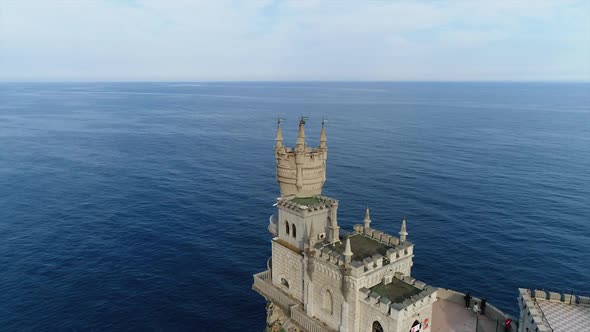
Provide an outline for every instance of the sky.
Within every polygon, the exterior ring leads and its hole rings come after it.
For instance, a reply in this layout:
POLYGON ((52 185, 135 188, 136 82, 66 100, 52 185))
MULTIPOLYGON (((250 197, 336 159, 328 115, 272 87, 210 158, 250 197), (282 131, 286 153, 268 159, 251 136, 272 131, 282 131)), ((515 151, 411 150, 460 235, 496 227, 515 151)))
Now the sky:
POLYGON ((0 81, 337 81, 590 81, 590 0, 538 0, 518 1, 490 0, 442 1, 352 0, 242 0, 0 0, 0 81))

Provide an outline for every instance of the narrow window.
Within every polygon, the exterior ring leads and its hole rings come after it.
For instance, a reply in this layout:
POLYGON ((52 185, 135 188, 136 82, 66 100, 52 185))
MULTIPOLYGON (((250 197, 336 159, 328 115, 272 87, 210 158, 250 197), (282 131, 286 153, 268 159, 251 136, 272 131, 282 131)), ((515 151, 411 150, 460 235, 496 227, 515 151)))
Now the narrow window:
POLYGON ((290 231, 290 229, 288 221, 285 221, 285 230, 287 235, 289 235, 290 231))
POLYGON ((281 284, 287 288, 289 288, 289 284, 287 280, 283 278, 281 280, 281 284))
POLYGON ((292 235, 295 239, 296 237, 296 226, 294 223, 292 226, 292 235))
POLYGON ((326 290, 323 295, 323 309, 331 315, 333 314, 333 301, 331 292, 328 290, 326 290))

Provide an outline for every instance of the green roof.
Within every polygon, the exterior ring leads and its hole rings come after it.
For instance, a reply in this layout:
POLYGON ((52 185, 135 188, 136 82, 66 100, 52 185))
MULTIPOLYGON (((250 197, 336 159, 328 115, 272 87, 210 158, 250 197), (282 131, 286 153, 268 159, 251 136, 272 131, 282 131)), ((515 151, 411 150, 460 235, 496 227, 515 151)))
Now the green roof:
POLYGON ((316 196, 312 196, 314 197, 296 197, 290 200, 290 201, 300 205, 313 206, 322 202, 322 201, 323 200, 316 196))
POLYGON ((422 291, 416 287, 396 278, 393 278, 392 282, 385 285, 381 283, 371 288, 370 290, 380 295, 381 296, 390 300, 394 303, 400 303, 412 296, 419 294, 422 291))
MULTIPOLYGON (((362 234, 354 234, 349 236, 351 247, 353 253, 352 260, 356 260, 361 261, 366 257, 370 257, 376 254, 379 254, 386 257, 386 251, 391 247, 384 244, 374 239, 368 237, 362 234)), ((345 251, 345 244, 346 240, 345 239, 340 243, 336 244, 333 249, 341 254, 345 251)))

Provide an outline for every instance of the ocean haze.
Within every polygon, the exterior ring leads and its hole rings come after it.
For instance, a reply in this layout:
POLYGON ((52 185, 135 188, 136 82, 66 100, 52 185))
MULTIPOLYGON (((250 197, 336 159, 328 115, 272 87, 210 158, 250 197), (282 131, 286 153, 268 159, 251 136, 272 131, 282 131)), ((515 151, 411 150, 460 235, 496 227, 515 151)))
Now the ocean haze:
POLYGON ((263 271, 271 254, 268 218, 279 190, 275 175, 273 150, 277 117, 285 118, 283 132, 285 145, 295 144, 299 116, 309 116, 306 132, 308 145, 318 145, 321 119, 327 118, 328 160, 325 194, 340 200, 338 223, 347 231, 362 221, 366 204, 371 208, 372 226, 394 235, 399 231, 402 215, 407 215, 408 239, 416 244, 412 276, 433 285, 469 292, 516 316, 518 287, 538 288, 589 295, 590 271, 590 84, 585 83, 273 82, 175 82, 139 83, 0 83, 0 325, 5 330, 159 330, 261 331, 265 324, 265 300, 251 290, 252 274, 263 271))

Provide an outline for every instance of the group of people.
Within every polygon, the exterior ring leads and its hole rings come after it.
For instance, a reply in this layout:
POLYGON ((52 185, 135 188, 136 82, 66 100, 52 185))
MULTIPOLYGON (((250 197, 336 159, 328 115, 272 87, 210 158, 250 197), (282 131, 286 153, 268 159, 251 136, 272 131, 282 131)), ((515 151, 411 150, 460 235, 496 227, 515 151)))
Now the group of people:
MULTIPOLYGON (((480 313, 485 316, 485 311, 487 303, 487 302, 486 298, 482 298, 481 302, 478 305, 478 301, 474 301, 473 306, 473 310, 476 314, 480 313)), ((472 298, 469 292, 467 292, 464 297, 465 302, 465 306, 468 310, 471 306, 471 300, 472 298)), ((512 322, 512 319, 508 317, 505 321, 504 324, 505 331, 510 331, 511 326, 512 322)))
MULTIPOLYGON (((477 313, 481 312, 481 314, 485 314, 485 311, 487 302, 486 298, 482 298, 481 302, 479 305, 477 301, 474 301, 473 308, 473 312, 477 313)), ((465 301, 465 306, 466 308, 470 308, 471 300, 472 298, 469 292, 467 292, 464 297, 465 301)))

